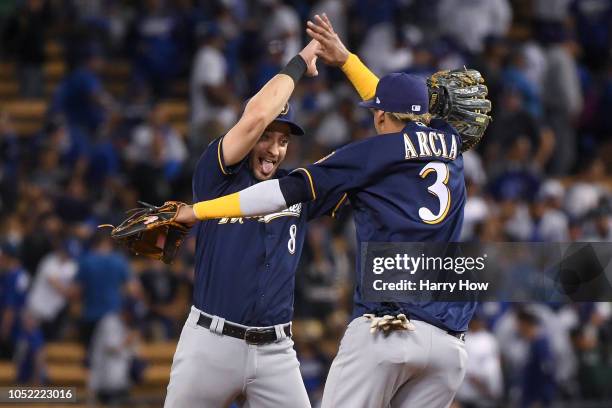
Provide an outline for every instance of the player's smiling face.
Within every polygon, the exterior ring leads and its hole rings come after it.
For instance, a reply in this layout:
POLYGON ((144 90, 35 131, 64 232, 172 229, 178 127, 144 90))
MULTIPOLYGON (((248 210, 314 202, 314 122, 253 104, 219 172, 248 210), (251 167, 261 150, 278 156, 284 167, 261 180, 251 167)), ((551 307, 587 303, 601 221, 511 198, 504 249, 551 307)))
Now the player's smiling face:
POLYGON ((285 158, 290 137, 290 128, 288 124, 281 122, 272 122, 266 129, 250 153, 250 165, 254 175, 259 180, 266 180, 270 178, 274 175, 280 164, 285 158))

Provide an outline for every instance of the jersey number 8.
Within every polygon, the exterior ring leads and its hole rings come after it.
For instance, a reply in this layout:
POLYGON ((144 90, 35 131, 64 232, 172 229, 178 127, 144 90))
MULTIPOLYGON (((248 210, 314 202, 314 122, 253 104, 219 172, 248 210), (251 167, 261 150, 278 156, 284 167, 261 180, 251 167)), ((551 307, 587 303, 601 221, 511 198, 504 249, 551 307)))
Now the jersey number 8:
POLYGON ((289 240, 287 246, 290 254, 294 254, 295 252, 296 246, 297 226, 294 224, 292 224, 289 230, 290 239, 289 240))

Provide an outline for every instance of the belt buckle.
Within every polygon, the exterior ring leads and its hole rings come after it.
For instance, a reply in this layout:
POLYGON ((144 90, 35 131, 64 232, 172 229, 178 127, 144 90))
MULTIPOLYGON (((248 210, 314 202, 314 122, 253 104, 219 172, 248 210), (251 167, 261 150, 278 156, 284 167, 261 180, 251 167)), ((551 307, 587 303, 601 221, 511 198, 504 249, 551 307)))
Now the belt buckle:
POLYGON ((252 344, 256 345, 261 344, 263 339, 263 335, 266 331, 266 329, 256 328, 247 328, 245 332, 244 340, 245 340, 247 344, 252 344))

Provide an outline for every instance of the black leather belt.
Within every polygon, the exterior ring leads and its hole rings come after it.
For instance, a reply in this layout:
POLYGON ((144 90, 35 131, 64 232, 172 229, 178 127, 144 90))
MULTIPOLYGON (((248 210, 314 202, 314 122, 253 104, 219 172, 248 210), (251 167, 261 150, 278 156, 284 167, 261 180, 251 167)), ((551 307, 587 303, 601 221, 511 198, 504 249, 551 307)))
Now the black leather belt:
POLYGON ((466 332, 462 332, 449 330, 446 330, 447 334, 448 334, 464 342, 465 342, 466 332))
MULTIPOLYGON (((222 334, 243 340, 245 340, 248 344, 261 345, 271 343, 277 341, 276 331, 274 327, 258 328, 246 328, 235 325, 226 321, 223 326, 222 334)), ((213 318, 200 314, 197 324, 205 328, 210 328, 213 318)), ((286 324, 283 328, 284 333, 289 337, 291 336, 291 331, 290 324, 286 324)))
POLYGON ((423 320, 415 318, 412 319, 414 320, 418 320, 432 325, 444 331, 448 334, 464 342, 465 342, 466 332, 460 331, 455 331, 444 328, 429 322, 427 322, 423 320))

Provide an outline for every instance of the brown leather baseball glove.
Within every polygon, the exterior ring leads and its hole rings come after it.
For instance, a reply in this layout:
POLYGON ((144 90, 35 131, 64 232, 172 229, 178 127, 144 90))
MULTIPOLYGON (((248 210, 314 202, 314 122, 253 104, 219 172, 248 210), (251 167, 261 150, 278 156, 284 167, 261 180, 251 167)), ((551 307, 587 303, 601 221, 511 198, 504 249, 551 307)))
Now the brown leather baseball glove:
POLYGON ((143 255, 154 259, 158 259, 168 264, 172 263, 185 237, 189 231, 190 227, 175 221, 180 207, 187 204, 175 201, 169 201, 158 207, 142 202, 138 202, 144 207, 128 210, 129 217, 116 227, 106 224, 98 227, 112 227, 111 236, 114 240, 126 247, 132 252, 138 255, 143 255))
POLYGON ((430 112, 436 117, 444 119, 456 129, 462 140, 462 153, 474 147, 483 137, 486 129, 492 118, 487 114, 491 109, 491 101, 487 98, 488 90, 479 71, 472 69, 443 70, 436 72, 427 80, 430 102, 430 112))

